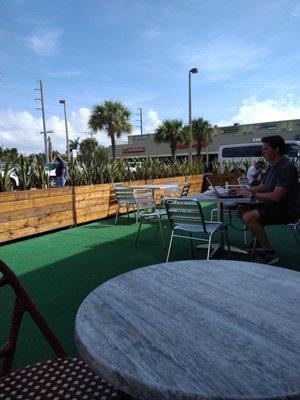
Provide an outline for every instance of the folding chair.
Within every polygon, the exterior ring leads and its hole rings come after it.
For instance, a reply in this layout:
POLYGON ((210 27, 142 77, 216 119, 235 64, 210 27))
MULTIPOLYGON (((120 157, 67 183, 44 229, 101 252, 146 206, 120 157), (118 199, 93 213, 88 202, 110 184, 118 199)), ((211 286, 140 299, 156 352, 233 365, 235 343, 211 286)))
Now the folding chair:
POLYGON ((166 217, 166 213, 165 209, 160 209, 162 208, 157 209, 153 191, 152 189, 135 189, 134 194, 137 207, 138 219, 139 217, 140 221, 138 229, 135 240, 136 244, 140 233, 141 227, 144 222, 148 222, 155 221, 157 222, 157 229, 156 227, 155 238, 157 235, 158 229, 160 229, 161 238, 162 238, 163 245, 165 248, 165 242, 162 225, 162 218, 166 217))
POLYGON ((226 241, 230 251, 230 246, 227 231, 227 226, 220 222, 205 221, 201 205, 199 201, 195 199, 167 199, 164 203, 170 223, 172 231, 167 256, 166 261, 168 263, 174 238, 181 238, 199 241, 203 241, 208 242, 207 259, 210 258, 212 238, 213 234, 218 231, 221 231, 225 233, 226 241), (193 237, 192 233, 199 233, 207 236, 209 239, 193 237), (182 234, 184 233, 189 233, 189 236, 182 234))
POLYGON ((119 211, 120 207, 125 206, 127 211, 127 215, 129 219, 129 207, 132 207, 135 214, 136 220, 137 223, 136 204, 133 188, 130 186, 125 186, 118 184, 114 184, 113 186, 115 191, 117 203, 117 207, 115 219, 115 224, 117 223, 119 211))
POLYGON ((8 285, 13 291, 16 297, 14 305, 10 331, 8 339, 4 345, 0 347, 0 358, 4 359, 0 373, 0 399, 10 400, 21 399, 72 399, 77 398, 89 400, 102 399, 107 399, 114 400, 123 398, 123 394, 117 390, 103 379, 95 374, 85 363, 82 359, 76 358, 67 358, 67 354, 46 322, 38 310, 32 299, 20 282, 16 276, 4 262, 0 260, 0 288, 8 285), (11 373, 12 364, 17 342, 18 334, 24 312, 28 312, 37 326, 56 354, 60 358, 42 362, 28 366, 16 372, 11 373))

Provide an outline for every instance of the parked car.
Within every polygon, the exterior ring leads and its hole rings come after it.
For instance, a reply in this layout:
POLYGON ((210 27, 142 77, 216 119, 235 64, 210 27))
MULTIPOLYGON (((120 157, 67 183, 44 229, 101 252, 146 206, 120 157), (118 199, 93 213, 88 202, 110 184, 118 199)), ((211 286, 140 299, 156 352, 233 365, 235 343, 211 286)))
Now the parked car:
MULTIPOLYGON (((17 190, 17 189, 19 186, 19 181, 18 176, 17 176, 15 171, 13 169, 11 170, 10 171, 10 185, 9 183, 10 191, 12 191, 17 190)), ((0 172, 2 178, 4 175, 5 168, 6 164, 2 162, 1 164, 0 162, 0 172)), ((2 190, 1 186, 0 188, 0 192, 2 190)))
POLYGON ((44 169, 47 174, 48 174, 49 178, 49 187, 52 188, 56 186, 56 173, 55 171, 58 164, 58 162, 50 162, 45 164, 44 165, 44 169))

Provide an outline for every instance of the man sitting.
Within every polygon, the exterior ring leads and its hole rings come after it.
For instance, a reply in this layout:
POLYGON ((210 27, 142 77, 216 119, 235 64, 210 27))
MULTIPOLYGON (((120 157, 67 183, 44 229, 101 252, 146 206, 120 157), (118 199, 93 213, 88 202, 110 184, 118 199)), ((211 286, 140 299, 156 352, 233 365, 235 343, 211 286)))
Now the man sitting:
POLYGON ((283 137, 276 135, 262 138, 262 155, 269 164, 265 175, 259 185, 245 189, 234 189, 234 192, 249 198, 256 199, 263 203, 253 204, 239 207, 238 213, 246 226, 259 241, 262 249, 256 261, 268 264, 274 264, 279 260, 267 237, 264 226, 268 225, 285 224, 297 221, 300 217, 300 207, 298 195, 298 172, 295 165, 289 159, 284 156, 285 148, 285 143, 283 137))

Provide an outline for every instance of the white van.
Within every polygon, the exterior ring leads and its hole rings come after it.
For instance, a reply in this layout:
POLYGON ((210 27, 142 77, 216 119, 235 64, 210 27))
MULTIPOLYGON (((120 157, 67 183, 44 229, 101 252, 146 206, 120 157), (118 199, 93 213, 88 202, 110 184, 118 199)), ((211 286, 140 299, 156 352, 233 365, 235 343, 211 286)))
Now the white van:
MULTIPOLYGON (((262 159, 262 151, 261 153, 262 144, 260 141, 255 143, 247 143, 239 144, 223 145, 219 147, 218 160, 220 164, 220 168, 221 172, 224 172, 224 165, 227 163, 234 162, 235 164, 239 164, 239 168, 241 172, 247 172, 243 161, 249 160, 252 164, 256 161, 262 159)), ((300 164, 300 141, 286 141, 286 155, 295 162, 299 170, 300 164)))

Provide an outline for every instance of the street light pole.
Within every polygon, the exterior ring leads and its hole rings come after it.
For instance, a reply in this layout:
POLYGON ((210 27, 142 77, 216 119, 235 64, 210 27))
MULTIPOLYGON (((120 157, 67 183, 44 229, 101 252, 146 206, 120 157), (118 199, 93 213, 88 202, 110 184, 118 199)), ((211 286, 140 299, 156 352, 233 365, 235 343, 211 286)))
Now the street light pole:
POLYGON ((194 67, 195 68, 193 68, 189 70, 189 130, 190 134, 189 151, 189 162, 192 163, 192 109, 191 90, 191 74, 195 74, 198 73, 198 69, 194 67))
POLYGON ((70 155, 69 144, 68 127, 67 123, 66 108, 66 101, 64 100, 59 100, 59 103, 64 105, 64 112, 65 126, 66 140, 66 144, 67 156, 69 162, 70 160, 70 155))

